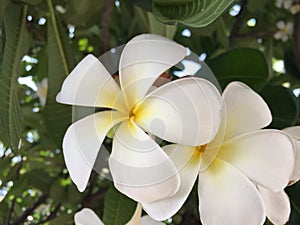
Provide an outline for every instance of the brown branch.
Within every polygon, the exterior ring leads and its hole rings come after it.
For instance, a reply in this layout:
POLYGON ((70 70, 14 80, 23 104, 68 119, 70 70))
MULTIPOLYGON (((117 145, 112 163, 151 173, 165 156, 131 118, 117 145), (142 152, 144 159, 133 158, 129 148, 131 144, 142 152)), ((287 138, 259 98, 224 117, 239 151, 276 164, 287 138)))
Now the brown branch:
MULTIPOLYGON (((14 211, 14 208, 16 199, 14 198, 12 201, 12 202, 8 215, 6 219, 5 225, 9 225, 10 223, 11 218, 14 211)), ((21 170, 23 163, 22 165, 22 161, 18 164, 18 168, 16 174, 16 179, 14 180, 18 180, 20 175, 20 170, 21 170)))
POLYGON ((45 223, 57 217, 57 214, 60 210, 61 204, 58 204, 55 208, 50 214, 49 216, 48 216, 44 219, 37 223, 36 225, 40 225, 45 223))
POLYGON ((24 223, 29 215, 31 215, 36 208, 46 201, 47 197, 46 195, 43 195, 32 205, 18 218, 10 225, 20 225, 24 223))
POLYGON ((182 218, 182 220, 180 224, 181 225, 199 225, 199 221, 197 220, 193 214, 187 212, 187 213, 184 214, 182 218))
POLYGON ((107 188, 102 188, 104 189, 101 189, 97 192, 93 194, 86 196, 84 200, 83 201, 83 207, 89 207, 93 202, 98 201, 104 198, 104 196, 107 190, 107 188))
POLYGON ((300 12, 299 12, 295 15, 294 19, 294 23, 293 38, 293 49, 296 62, 296 65, 298 69, 299 74, 300 72, 300 12))
POLYGON ((239 13, 236 15, 235 20, 232 26, 231 31, 229 38, 229 40, 231 40, 235 38, 237 35, 238 37, 238 32, 239 32, 242 20, 243 15, 245 11, 247 3, 248 3, 248 0, 242 0, 240 6, 241 7, 239 13))
POLYGON ((105 1, 106 4, 104 13, 103 13, 101 22, 102 26, 102 31, 101 35, 102 39, 102 52, 105 52, 109 50, 109 37, 110 33, 109 29, 111 20, 111 16, 114 6, 115 1, 113 0, 109 0, 105 1))
POLYGON ((38 28, 33 23, 29 21, 27 21, 26 26, 27 29, 35 35, 36 35, 37 39, 42 42, 44 43, 46 42, 46 38, 45 38, 44 34, 42 34, 38 28))
POLYGON ((15 203, 16 199, 14 198, 12 201, 10 209, 6 220, 5 225, 9 225, 10 224, 10 220, 13 212, 14 210, 15 203))

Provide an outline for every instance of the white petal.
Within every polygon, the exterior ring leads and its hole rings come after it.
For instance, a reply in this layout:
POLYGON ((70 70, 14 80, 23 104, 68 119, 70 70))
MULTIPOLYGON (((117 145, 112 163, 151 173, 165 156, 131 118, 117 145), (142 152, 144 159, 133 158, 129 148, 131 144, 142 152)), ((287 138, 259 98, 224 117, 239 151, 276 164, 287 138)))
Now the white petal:
POLYGON ((165 71, 176 64, 185 57, 186 49, 182 46, 170 40, 163 37, 151 34, 144 34, 136 37, 127 43, 122 53, 119 68, 121 88, 125 93, 126 98, 128 102, 129 108, 140 99, 143 98, 156 79, 165 71))
POLYGON ((62 86, 61 92, 57 95, 56 100, 61 103, 74 105, 87 106, 92 106, 105 107, 117 109, 121 111, 126 111, 125 103, 120 96, 120 89, 119 87, 112 77, 98 59, 92 55, 88 55, 79 63, 65 80, 62 86))
MULTIPOLYGON (((142 217, 141 220, 141 224, 139 225, 165 225, 165 223, 157 221, 151 218, 150 216, 146 215, 142 217)), ((136 225, 138 225, 137 223, 136 225)))
POLYGON ((75 223, 75 225, 104 225, 104 224, 98 217, 95 213, 95 212, 88 208, 85 208, 80 211, 76 213, 75 213, 74 217, 75 223))
POLYGON ((132 217, 128 223, 125 224, 127 225, 140 225, 141 223, 142 208, 140 203, 138 203, 135 211, 132 217))
POLYGON ((219 152, 218 157, 229 163, 243 172, 249 178, 259 184, 273 191, 280 191, 287 185, 291 176, 294 166, 294 160, 293 143, 290 137, 282 131, 276 130, 262 130, 239 136, 224 143, 223 144, 219 152))
POLYGON ((226 113, 226 130, 224 136, 224 140, 228 140, 228 139, 247 132, 257 130, 267 126, 272 120, 272 116, 270 111, 267 105, 263 99, 255 92, 243 83, 239 82, 231 82, 225 89, 223 93, 223 97, 225 105, 226 113))
POLYGON ((283 35, 284 34, 280 31, 278 31, 274 34, 274 38, 277 40, 281 39, 283 35))
POLYGON ((294 147, 295 153, 295 164, 293 174, 290 181, 290 185, 296 182, 300 179, 300 126, 293 126, 295 127, 290 127, 283 129, 283 131, 289 134, 294 140, 295 148, 294 147))
POLYGON ((155 141, 154 141, 142 130, 131 121, 125 121, 120 125, 115 134, 113 141, 113 146, 111 155, 109 159, 109 165, 115 186, 120 192, 141 203, 156 201, 174 194, 178 190, 180 183, 180 178, 173 163, 155 141))
POLYGON ((199 174, 198 195, 199 193, 199 207, 200 217, 202 224, 209 225, 263 225, 265 218, 265 212, 262 200, 255 186, 239 171, 223 161, 218 159, 216 159, 207 170, 199 174))
POLYGON ((287 223, 288 222, 291 210, 289 199, 287 195, 283 190, 279 192, 272 192, 260 186, 259 185, 258 189, 260 192, 264 202, 268 219, 275 225, 283 225, 287 223))
POLYGON ((284 29, 285 29, 286 26, 284 22, 282 21, 278 21, 276 24, 277 28, 281 30, 284 29))
POLYGON ((72 124, 68 129, 65 134, 63 141, 63 150, 65 162, 71 178, 73 182, 77 185, 79 191, 83 191, 85 189, 91 172, 101 145, 107 133, 113 125, 124 120, 124 115, 118 112, 114 111, 104 111, 86 117, 72 124))
POLYGON ((173 196, 151 203, 146 203, 142 204, 145 211, 153 218, 160 221, 165 220, 171 217, 178 212, 186 200, 193 187, 199 172, 200 160, 200 153, 195 150, 195 147, 182 146, 178 145, 170 145, 162 147, 164 150, 170 157, 175 164, 177 169, 179 172, 181 180, 181 184, 179 189, 173 196))
POLYGON ((185 145, 198 146, 205 144, 213 139, 218 129, 221 118, 222 100, 218 91, 214 85, 208 81, 200 78, 189 77, 187 78, 181 79, 168 83, 163 86, 158 88, 145 97, 134 113, 135 121, 145 130, 165 140, 185 145))

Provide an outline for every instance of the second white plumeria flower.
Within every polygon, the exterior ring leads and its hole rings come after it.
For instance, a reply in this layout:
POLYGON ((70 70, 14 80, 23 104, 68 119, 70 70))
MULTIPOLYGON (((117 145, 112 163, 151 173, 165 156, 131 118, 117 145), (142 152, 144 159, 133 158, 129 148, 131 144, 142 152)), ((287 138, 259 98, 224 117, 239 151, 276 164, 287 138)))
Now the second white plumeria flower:
MULTIPOLYGON (((76 213, 74 217, 75 223, 75 225, 105 225, 98 217, 94 211, 88 208, 85 208, 80 211, 76 213)), ((157 221, 154 220, 150 217, 146 215, 142 217, 141 218, 142 212, 142 208, 140 204, 138 204, 134 214, 130 220, 125 224, 128 225, 164 225, 164 223, 157 221)))
POLYGON ((280 21, 276 23, 276 25, 279 30, 274 34, 274 38, 277 40, 283 40, 281 41, 286 42, 288 40, 289 36, 291 36, 293 32, 293 24, 294 23, 290 22, 285 23, 284 21, 280 21))
POLYGON ((109 166, 115 186, 122 193, 139 202, 153 202, 172 195, 177 191, 180 185, 180 178, 176 168, 168 156, 148 134, 152 134, 164 140, 171 142, 195 146, 206 144, 213 139, 218 129, 221 117, 222 99, 217 89, 207 80, 191 77, 170 82, 150 92, 149 91, 155 81, 160 75, 183 59, 186 54, 186 48, 168 39, 155 35, 139 35, 128 42, 121 55, 119 66, 119 73, 120 87, 115 81, 98 59, 90 54, 80 62, 64 82, 61 91, 56 98, 58 102, 77 105, 110 108, 86 117, 74 123, 68 128, 63 141, 63 151, 66 164, 72 180, 82 192, 86 186, 100 147, 106 135, 111 128, 115 128, 112 150, 109 160, 109 166))
POLYGON ((207 145, 196 147, 177 145, 168 145, 163 148, 171 157, 180 172, 182 182, 178 192, 171 197, 152 203, 146 203, 142 204, 145 211, 156 220, 163 220, 172 216, 179 210, 187 198, 198 176, 199 213, 203 225, 262 225, 266 215, 263 201, 259 192, 253 182, 274 191, 282 190, 289 181, 294 165, 294 146, 290 137, 282 131, 274 130, 260 130, 271 122, 272 118, 269 108, 260 96, 241 82, 232 82, 225 89, 222 95, 226 110, 219 130, 214 140, 207 145))
MULTIPOLYGON (((259 186, 259 190, 263 198, 265 204, 267 216, 270 221, 275 225, 282 225, 288 222, 291 210, 290 206, 290 202, 288 197, 286 193, 282 190, 278 192, 273 192, 263 187, 259 186)), ((293 127, 289 127, 282 130, 290 135, 293 139, 295 144, 295 165, 294 170, 292 176, 288 185, 291 185, 299 181, 300 177, 300 126, 295 126, 293 127)), ((282 150, 285 151, 285 149, 282 150)))

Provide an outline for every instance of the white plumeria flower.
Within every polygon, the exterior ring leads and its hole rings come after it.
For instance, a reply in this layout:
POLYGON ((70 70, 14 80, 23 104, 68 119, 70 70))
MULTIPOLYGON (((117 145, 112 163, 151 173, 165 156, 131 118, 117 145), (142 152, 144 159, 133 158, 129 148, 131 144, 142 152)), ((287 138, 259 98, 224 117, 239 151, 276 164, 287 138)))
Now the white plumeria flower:
POLYGON ((300 12, 300 4, 298 3, 299 4, 295 4, 291 6, 290 11, 293 15, 294 15, 300 12))
POLYGON ((300 13, 300 5, 298 0, 297 2, 293 0, 277 0, 276 2, 276 6, 280 8, 283 6, 284 9, 288 10, 294 15, 298 13, 299 11, 300 13))
POLYGON ((280 8, 283 7, 287 10, 290 9, 290 8, 293 4, 293 0, 277 0, 275 4, 276 6, 280 8))
MULTIPOLYGON (((266 189, 260 186, 258 186, 260 192, 264 201, 266 209, 267 216, 270 221, 275 225, 283 225, 288 222, 291 210, 290 206, 290 202, 288 197, 286 193, 282 190, 278 192, 273 192, 266 189)), ((297 182, 300 178, 300 126, 296 126, 287 128, 283 129, 283 131, 290 135, 293 139, 295 144, 295 165, 293 173, 291 177, 288 185, 291 185, 297 182)))
POLYGON ((212 140, 218 129, 221 117, 222 99, 217 89, 209 81, 199 78, 191 77, 170 82, 150 92, 149 91, 156 79, 165 71, 173 66, 185 57, 186 49, 182 46, 168 39, 155 35, 138 35, 129 42, 122 52, 119 65, 119 73, 120 87, 115 81, 98 59, 91 55, 84 58, 64 81, 61 91, 57 97, 57 102, 84 106, 103 107, 113 109, 95 113, 72 124, 66 132, 63 142, 64 158, 72 180, 81 192, 85 189, 100 147, 106 135, 113 126, 115 130, 112 149, 109 159, 109 166, 115 186, 120 192, 139 202, 153 202, 172 195, 177 191, 180 185, 180 178, 176 168, 168 156, 160 147, 145 131, 167 141, 171 142, 196 146, 204 144, 212 140))
MULTIPOLYGON (((104 224, 98 217, 95 213, 95 212, 88 208, 85 208, 80 211, 76 213, 74 217, 75 223, 75 225, 104 225, 104 224)), ((156 221, 147 215, 141 217, 142 212, 142 208, 140 204, 138 204, 134 214, 130 220, 126 225, 164 225, 164 223, 157 221, 156 221)))
POLYGON ((294 23, 290 22, 285 23, 284 21, 280 21, 276 23, 276 25, 279 30, 280 31, 278 31, 274 34, 274 38, 277 40, 283 40, 281 41, 286 42, 288 39, 291 34, 292 36, 293 30, 293 24, 294 23))
POLYGON ((37 96, 39 97, 40 103, 43 106, 45 106, 47 97, 48 87, 48 78, 44 78, 41 82, 37 82, 36 84, 37 88, 37 96))
POLYGON ((266 214, 263 201, 255 185, 258 184, 274 191, 279 191, 283 189, 289 180, 294 166, 294 160, 293 143, 289 136, 280 130, 260 130, 271 122, 272 118, 269 108, 260 96, 243 83, 233 82, 227 86, 222 95, 226 110, 218 132, 213 141, 207 145, 196 147, 171 144, 163 148, 169 154, 180 172, 181 180, 181 185, 177 193, 171 197, 152 203, 142 203, 144 210, 152 217, 157 220, 163 220, 172 216, 180 209, 187 198, 198 176, 198 189, 200 218, 203 225, 258 225, 263 224, 266 214))

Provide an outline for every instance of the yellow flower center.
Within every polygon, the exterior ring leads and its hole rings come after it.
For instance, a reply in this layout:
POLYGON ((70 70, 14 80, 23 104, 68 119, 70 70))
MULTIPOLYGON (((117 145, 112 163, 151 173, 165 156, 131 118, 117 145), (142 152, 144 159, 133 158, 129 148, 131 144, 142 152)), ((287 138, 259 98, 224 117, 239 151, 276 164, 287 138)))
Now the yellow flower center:
POLYGON ((199 159, 202 155, 202 153, 203 155, 206 149, 207 145, 206 143, 205 145, 199 146, 196 147, 194 151, 193 156, 194 158, 199 159))

